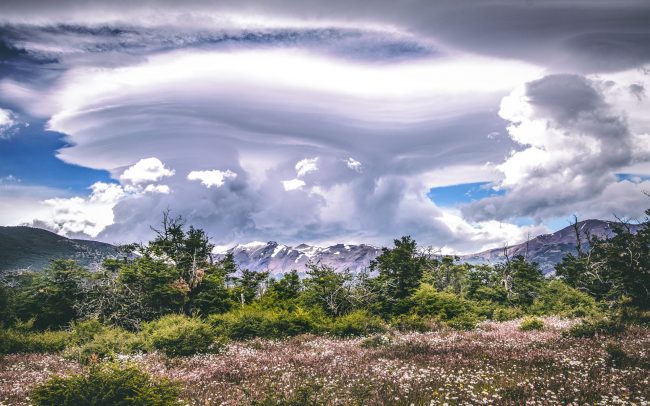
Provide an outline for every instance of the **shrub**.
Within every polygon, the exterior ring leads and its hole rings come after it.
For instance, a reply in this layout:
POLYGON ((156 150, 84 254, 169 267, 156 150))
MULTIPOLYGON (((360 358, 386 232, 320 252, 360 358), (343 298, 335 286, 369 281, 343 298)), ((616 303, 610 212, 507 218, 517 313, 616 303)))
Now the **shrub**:
POLYGON ((544 327, 544 321, 539 318, 535 317, 532 317, 528 316, 523 319, 519 327, 520 332, 521 331, 525 331, 542 330, 544 327))
POLYGON ((576 338, 587 337, 592 337, 597 334, 604 335, 616 334, 625 331, 625 326, 620 323, 610 319, 601 318, 599 319, 586 319, 564 331, 563 334, 566 337, 572 337, 576 338))
POLYGON ((248 306, 220 315, 213 315, 208 318, 218 334, 237 340, 243 340, 257 337, 264 338, 281 338, 319 331, 319 317, 311 312, 298 308, 292 311, 280 309, 264 309, 254 306, 248 306))
POLYGON ((450 327, 457 330, 471 330, 475 328, 479 321, 478 317, 474 314, 469 312, 468 313, 464 313, 446 321, 445 320, 445 324, 450 327))
POLYGON ((523 316, 523 312, 519 308, 507 307, 501 307, 495 309, 492 315, 492 319, 496 321, 508 321, 513 320, 519 318, 523 316))
POLYGON ((91 340, 83 342, 75 346, 68 347, 65 352, 66 357, 74 359, 84 363, 88 362, 96 357, 102 359, 111 358, 119 354, 129 354, 145 350, 145 344, 141 336, 121 329, 113 327, 114 328, 105 328, 100 332, 95 334, 91 340))
POLYGON ((559 280, 555 280, 550 282, 542 289, 530 308, 532 313, 542 315, 557 315, 565 317, 583 317, 595 314, 597 309, 596 301, 589 295, 574 288, 559 280))
POLYGON ((187 356, 199 353, 208 353, 217 352, 222 349, 224 344, 222 340, 218 340, 210 325, 200 319, 188 317, 181 315, 174 314, 165 316, 157 320, 145 324, 143 331, 148 347, 158 350, 169 356, 187 356))
POLYGON ((69 332, 63 331, 24 332, 10 329, 8 330, 0 330, 0 353, 46 353, 57 352, 63 350, 69 341, 69 332))
POLYGON ((98 334, 102 333, 106 328, 103 324, 96 319, 90 319, 83 321, 75 322, 71 324, 70 328, 71 338, 70 336, 71 341, 77 344, 85 343, 91 341, 98 334))
POLYGON ((85 405, 89 406, 112 405, 147 405, 166 406, 177 405, 179 401, 180 387, 175 383, 165 379, 155 380, 148 374, 131 365, 121 366, 117 364, 100 364, 91 366, 87 374, 76 374, 69 377, 62 377, 56 376, 35 388, 32 394, 32 399, 35 405, 48 406, 68 406, 85 405))
POLYGON ((334 319, 329 326, 329 332, 336 336, 344 337, 353 336, 362 336, 386 331, 386 326, 382 319, 367 312, 362 310, 358 310, 334 319))
POLYGON ((453 328, 466 330, 474 328, 478 322, 477 310, 475 304, 451 292, 440 292, 430 285, 426 284, 422 284, 414 294, 412 298, 415 305, 414 310, 419 314, 425 316, 431 316, 453 328))
POLYGON ((395 317, 392 319, 390 324, 401 332, 425 332, 433 330, 437 327, 435 321, 425 317, 420 316, 416 314, 404 314, 395 317))

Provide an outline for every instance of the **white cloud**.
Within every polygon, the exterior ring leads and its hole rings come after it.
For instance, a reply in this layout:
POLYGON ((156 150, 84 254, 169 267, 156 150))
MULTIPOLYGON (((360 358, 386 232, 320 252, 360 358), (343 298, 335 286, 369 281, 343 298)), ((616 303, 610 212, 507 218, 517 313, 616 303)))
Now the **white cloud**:
POLYGON ((207 170, 205 171, 193 171, 188 174, 187 177, 188 180, 198 180, 204 185, 209 188, 213 186, 220 187, 229 179, 234 179, 238 176, 236 173, 230 170, 223 171, 219 170, 207 170))
MULTIPOLYGON (((505 196, 490 197, 469 205, 463 212, 476 220, 505 219, 520 216, 531 216, 540 221, 545 217, 562 216, 572 212, 589 213, 602 217, 612 216, 604 207, 614 209, 605 198, 605 191, 619 183, 615 175, 631 165, 650 162, 650 139, 647 134, 635 133, 640 127, 638 122, 611 104, 612 98, 625 97, 650 109, 650 104, 628 91, 628 83, 573 75, 551 75, 518 88, 503 100, 499 114, 512 124, 507 128, 511 138, 521 146, 495 168, 503 174, 496 185, 507 192, 505 196)), ((621 204, 618 209, 619 214, 640 213, 644 205, 633 207, 628 204, 621 204)), ((642 196, 640 189, 635 187, 638 197, 642 196)))
POLYGON ((156 157, 147 158, 141 159, 135 164, 125 170, 120 177, 121 181, 130 183, 134 185, 138 185, 155 182, 165 177, 169 177, 174 175, 175 171, 171 169, 165 168, 164 164, 156 157))
POLYGON ((295 167, 298 177, 302 177, 307 174, 318 170, 318 157, 313 158, 307 158, 303 159, 296 163, 295 167))
POLYGON ((361 162, 358 161, 351 157, 350 157, 346 160, 346 164, 348 168, 355 171, 360 173, 362 170, 362 166, 361 162))
POLYGON ((144 192, 149 193, 153 193, 168 194, 172 191, 168 185, 160 184, 149 184, 144 188, 144 192))
POLYGON ((10 130, 16 125, 15 117, 14 113, 10 110, 0 108, 0 139, 4 138, 8 138, 14 133, 10 130))
POLYGON ((305 182, 300 179, 296 178, 294 179, 281 181, 285 191, 289 191, 296 190, 303 188, 305 186, 305 182))
POLYGON ((49 207, 49 212, 44 218, 35 219, 37 223, 44 224, 47 228, 64 235, 77 235, 84 234, 95 238, 103 229, 114 222, 113 208, 126 194, 121 185, 97 182, 91 186, 91 192, 88 197, 54 198, 44 200, 44 204, 49 207))

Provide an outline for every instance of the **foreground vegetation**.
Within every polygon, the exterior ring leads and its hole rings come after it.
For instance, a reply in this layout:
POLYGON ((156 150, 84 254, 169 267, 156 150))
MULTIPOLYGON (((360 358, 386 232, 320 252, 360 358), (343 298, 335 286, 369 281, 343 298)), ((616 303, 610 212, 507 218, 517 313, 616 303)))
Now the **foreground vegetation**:
POLYGON ((607 241, 592 237, 584 245, 577 230, 576 253, 565 257, 551 278, 544 277, 538 266, 520 255, 495 265, 468 265, 451 256, 440 257, 420 249, 410 237, 402 237, 373 261, 368 271, 356 275, 312 263, 304 279, 295 270, 274 281, 267 273, 237 269, 232 255, 214 263, 210 254, 213 247, 202 230, 184 226, 181 218, 172 219, 166 212, 157 238, 145 245, 133 244, 122 247, 123 257, 105 261, 101 272, 90 273, 72 261, 56 260, 43 273, 19 272, 4 275, 0 289, 0 355, 0 382, 7 404, 147 404, 175 404, 179 397, 192 404, 399 404, 556 403, 643 404, 648 397, 650 298, 650 222, 634 234, 622 224, 607 241), (52 371, 64 375, 46 380, 52 371))
MULTIPOLYGON (((521 404, 643 404, 650 399, 650 334, 648 330, 634 327, 616 335, 585 338, 566 337, 561 334, 577 322, 545 317, 543 330, 520 331, 521 321, 485 322, 473 331, 445 331, 422 333, 391 333, 351 339, 304 335, 286 340, 253 340, 231 343, 224 353, 171 358, 160 353, 140 354, 118 358, 123 368, 138 368, 149 373, 158 385, 167 385, 173 380, 182 391, 177 395, 188 405, 224 404, 228 405, 291 404, 296 405, 339 404, 521 404)), ((89 375, 92 368, 57 354, 17 354, 0 359, 0 404, 26 405, 34 387, 47 381, 52 373, 66 375, 82 373, 89 375)))

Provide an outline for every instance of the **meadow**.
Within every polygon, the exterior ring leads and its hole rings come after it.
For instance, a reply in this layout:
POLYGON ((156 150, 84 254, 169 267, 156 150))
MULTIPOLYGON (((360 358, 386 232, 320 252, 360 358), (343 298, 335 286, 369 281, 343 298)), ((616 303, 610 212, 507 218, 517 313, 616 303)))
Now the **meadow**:
MULTIPOLYGON (((577 338, 561 334, 578 321, 547 317, 541 330, 520 331, 521 320, 502 322, 483 322, 473 331, 442 330, 422 333, 402 333, 394 331, 358 338, 337 338, 307 334, 280 340, 256 339, 232 342, 220 354, 202 354, 186 357, 169 357, 159 352, 117 356, 118 363, 133 363, 157 378, 168 378, 180 383, 182 404, 195 405, 434 405, 519 404, 542 405, 566 404, 571 405, 646 405, 650 400, 650 330, 634 326, 619 334, 577 338)), ((46 354, 23 353, 7 355, 0 359, 0 405, 30 405, 30 390, 55 374, 65 375, 81 372, 88 367, 56 353, 46 354)))

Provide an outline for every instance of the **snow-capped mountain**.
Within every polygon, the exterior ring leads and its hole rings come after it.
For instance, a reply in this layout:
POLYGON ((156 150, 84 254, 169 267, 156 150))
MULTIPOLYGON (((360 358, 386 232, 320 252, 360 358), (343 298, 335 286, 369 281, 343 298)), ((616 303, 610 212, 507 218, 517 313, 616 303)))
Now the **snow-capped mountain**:
POLYGON ((380 254, 382 249, 364 244, 355 245, 339 244, 326 247, 320 247, 303 244, 294 247, 280 244, 274 241, 266 242, 253 242, 246 244, 240 244, 229 250, 233 254, 235 261, 240 268, 258 271, 268 271, 273 275, 284 274, 294 269, 301 273, 307 272, 307 262, 310 262, 330 266, 338 270, 349 269, 353 272, 360 272, 369 266, 370 262, 380 254))

